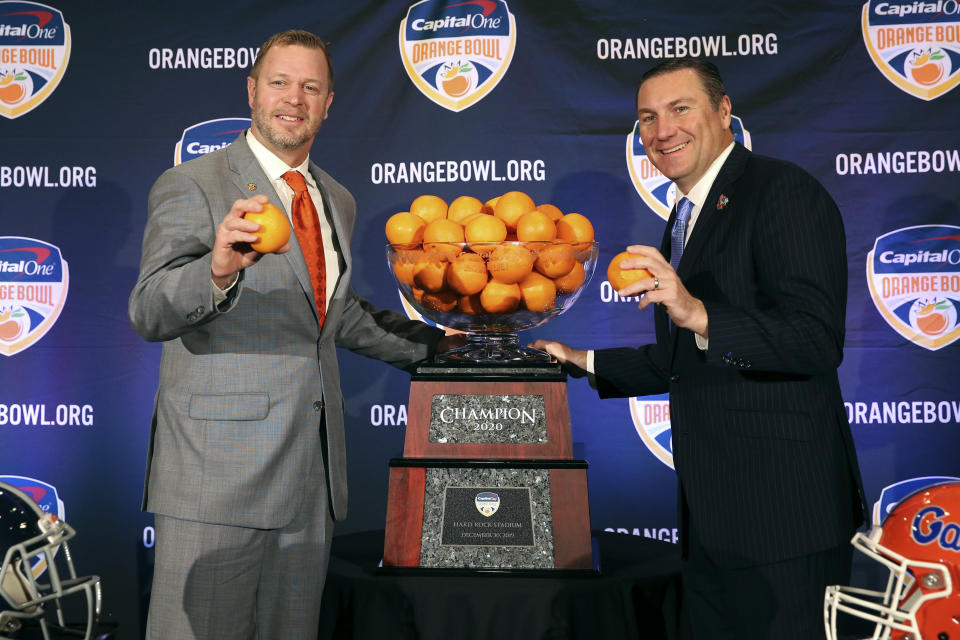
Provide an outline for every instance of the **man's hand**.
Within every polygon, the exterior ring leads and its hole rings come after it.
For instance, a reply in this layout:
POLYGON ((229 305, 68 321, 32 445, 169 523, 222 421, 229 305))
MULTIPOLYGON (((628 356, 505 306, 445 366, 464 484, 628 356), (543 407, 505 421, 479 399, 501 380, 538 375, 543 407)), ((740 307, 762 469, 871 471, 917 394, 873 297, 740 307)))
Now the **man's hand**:
MULTIPOLYGON (((254 233, 259 230, 260 225, 243 217, 248 212, 260 212, 268 201, 267 196, 257 195, 252 198, 237 200, 218 227, 211 258, 211 275, 214 283, 222 289, 231 284, 238 272, 256 263, 263 256, 249 245, 259 239, 254 233)), ((288 243, 275 252, 284 253, 291 249, 288 243)))
POLYGON ((638 308, 643 309, 652 303, 662 304, 676 326, 689 329, 703 337, 708 338, 708 319, 706 310, 701 300, 692 296, 684 286, 676 272, 657 249, 642 245, 632 245, 627 247, 627 252, 637 255, 622 261, 621 269, 646 269, 653 277, 640 279, 617 292, 620 297, 642 295, 638 308))
POLYGON ((587 351, 575 349, 561 342, 544 340, 537 340, 527 346, 545 351, 556 358, 561 365, 577 367, 585 373, 587 370, 587 351))
POLYGON ((458 332, 446 335, 437 342, 437 353, 441 353, 464 346, 466 343, 466 334, 458 332))

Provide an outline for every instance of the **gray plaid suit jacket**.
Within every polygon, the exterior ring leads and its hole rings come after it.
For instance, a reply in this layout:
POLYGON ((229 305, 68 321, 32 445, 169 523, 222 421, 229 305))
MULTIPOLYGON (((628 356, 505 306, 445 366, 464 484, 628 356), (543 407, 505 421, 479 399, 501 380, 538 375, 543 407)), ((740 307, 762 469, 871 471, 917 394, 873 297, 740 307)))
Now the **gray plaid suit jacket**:
POLYGON ((210 255, 217 227, 235 200, 261 193, 277 204, 281 201, 241 135, 226 148, 167 170, 151 189, 140 274, 129 301, 129 315, 133 328, 147 340, 163 342, 158 391, 152 423, 143 505, 146 510, 189 520, 259 528, 278 528, 290 522, 299 507, 314 457, 323 454, 333 518, 344 519, 347 506, 346 459, 344 444, 344 409, 335 347, 344 347, 402 368, 429 356, 443 332, 393 312, 378 310, 352 292, 350 241, 357 211, 352 195, 311 161, 310 170, 320 189, 341 256, 341 274, 320 331, 309 274, 294 233, 291 237, 292 250, 284 255, 269 254, 244 271, 226 301, 215 305, 210 274, 210 255))

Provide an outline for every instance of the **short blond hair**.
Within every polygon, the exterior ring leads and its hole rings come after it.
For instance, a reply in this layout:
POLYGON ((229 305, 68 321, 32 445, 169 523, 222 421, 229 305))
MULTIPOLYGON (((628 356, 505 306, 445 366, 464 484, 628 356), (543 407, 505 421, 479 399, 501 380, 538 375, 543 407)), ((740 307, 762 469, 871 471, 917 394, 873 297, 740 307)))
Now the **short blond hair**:
POLYGON ((327 44, 319 37, 312 33, 304 30, 289 30, 272 35, 260 48, 250 74, 252 78, 257 79, 261 70, 263 62, 269 50, 275 46, 285 46, 296 45, 311 49, 317 49, 322 51, 326 59, 328 70, 328 90, 332 90, 334 78, 332 63, 327 44))

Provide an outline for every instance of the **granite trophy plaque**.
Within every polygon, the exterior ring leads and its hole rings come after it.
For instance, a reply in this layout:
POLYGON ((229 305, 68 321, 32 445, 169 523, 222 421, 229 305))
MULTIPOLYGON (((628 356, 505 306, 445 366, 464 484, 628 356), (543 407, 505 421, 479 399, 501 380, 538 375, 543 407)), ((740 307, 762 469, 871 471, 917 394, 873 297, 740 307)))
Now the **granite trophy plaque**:
POLYGON ((591 570, 593 566, 585 461, 573 460, 565 375, 556 364, 544 363, 500 367, 448 363, 421 366, 412 378, 403 458, 391 460, 383 567, 389 569, 534 571, 591 570))

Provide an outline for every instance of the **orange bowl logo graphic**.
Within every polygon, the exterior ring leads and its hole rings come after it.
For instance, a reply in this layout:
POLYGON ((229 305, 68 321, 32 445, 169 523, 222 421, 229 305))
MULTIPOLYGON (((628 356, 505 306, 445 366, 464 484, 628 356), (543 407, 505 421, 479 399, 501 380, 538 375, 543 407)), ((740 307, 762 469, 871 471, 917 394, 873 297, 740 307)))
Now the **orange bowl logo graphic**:
POLYGON ((630 399, 630 410, 635 428, 643 443, 657 459, 670 468, 674 469, 670 416, 669 393, 649 396, 635 397, 630 399))
MULTIPOLYGON (((638 193, 649 207, 663 219, 667 220, 673 208, 676 197, 676 188, 673 182, 661 173, 648 158, 639 133, 639 121, 636 121, 633 129, 626 139, 626 162, 633 183, 638 193)), ((735 140, 749 149, 753 148, 750 134, 744 127, 741 118, 732 115, 731 126, 735 140)))
POLYGON ((414 85, 433 102, 450 110, 458 112, 476 103, 490 92, 503 77, 511 62, 516 42, 516 29, 514 17, 509 11, 506 2, 490 0, 424 0, 411 6, 399 28, 399 42, 401 57, 405 68, 414 85))
POLYGON ((871 59, 884 76, 897 87, 914 96, 926 100, 932 100, 946 93, 960 83, 960 4, 956 0, 916 1, 871 0, 863 5, 861 23, 863 38, 871 59))
POLYGON ((0 237, 0 355, 11 356, 24 350, 36 343, 57 321, 66 298, 68 287, 68 268, 57 247, 31 238, 15 237, 0 237))
POLYGON ((71 47, 70 29, 64 20, 61 12, 49 6, 32 2, 18 2, 0 1, 0 115, 10 119, 16 118, 32 110, 48 98, 57 87, 68 65, 71 47))
POLYGON ((918 345, 931 350, 943 348, 960 338, 960 325, 958 321, 958 308, 960 304, 960 227, 948 225, 922 225, 895 230, 876 239, 874 247, 867 255, 867 277, 871 296, 879 312, 889 325, 905 338, 918 345))

